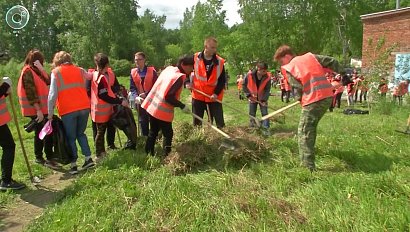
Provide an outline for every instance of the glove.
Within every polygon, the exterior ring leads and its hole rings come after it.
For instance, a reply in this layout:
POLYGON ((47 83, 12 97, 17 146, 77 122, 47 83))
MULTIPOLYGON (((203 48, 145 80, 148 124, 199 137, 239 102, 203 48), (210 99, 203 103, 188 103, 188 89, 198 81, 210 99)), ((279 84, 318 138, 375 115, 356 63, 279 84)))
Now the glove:
POLYGON ((135 98, 135 102, 137 105, 141 105, 144 100, 144 98, 138 96, 135 98))
POLYGON ((37 121, 38 122, 42 122, 44 120, 44 116, 41 110, 37 110, 36 114, 37 114, 36 122, 37 121))
POLYGON ((10 77, 3 77, 3 82, 8 84, 10 87, 11 89, 12 85, 12 81, 10 77))
POLYGON ((191 113, 191 109, 187 106, 189 105, 184 105, 184 107, 182 109, 183 112, 187 114, 190 114, 191 113))

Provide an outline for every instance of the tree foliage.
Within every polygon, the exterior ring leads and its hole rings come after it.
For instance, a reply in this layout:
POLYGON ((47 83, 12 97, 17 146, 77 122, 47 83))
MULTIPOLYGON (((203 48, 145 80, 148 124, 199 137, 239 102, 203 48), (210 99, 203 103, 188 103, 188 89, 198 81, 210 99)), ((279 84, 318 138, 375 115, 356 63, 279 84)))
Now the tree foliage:
MULTIPOLYGON (((226 23, 226 12, 222 9, 223 0, 198 1, 194 6, 186 8, 178 29, 164 29, 166 15, 157 15, 151 10, 145 10, 141 16, 137 14, 138 0, 119 0, 114 2, 105 0, 44 0, 40 1, 24 0, 1 0, 0 5, 0 18, 4 20, 7 10, 18 3, 24 6, 30 11, 30 20, 27 26, 17 32, 7 26, 5 22, 0 24, 0 52, 7 50, 16 60, 22 60, 29 49, 39 48, 49 61, 57 50, 65 50, 71 53, 76 62, 83 66, 93 66, 92 56, 97 52, 107 53, 111 59, 132 61, 134 52, 141 51, 146 53, 148 62, 157 67, 174 63, 181 54, 203 50, 203 39, 208 36, 215 36, 219 42, 218 53, 227 60, 227 64, 236 73, 245 71, 252 66, 255 61, 265 61, 274 66, 272 56, 276 48, 283 44, 288 44, 294 48, 297 53, 303 53, 308 51, 337 57, 346 64, 351 57, 361 57, 362 47, 362 23, 359 15, 394 9, 396 0, 236 0, 240 8, 239 12, 243 22, 229 28, 226 23)), ((401 0, 401 7, 410 6, 410 0, 401 0)), ((121 61, 121 65, 125 67, 125 61, 121 61)))

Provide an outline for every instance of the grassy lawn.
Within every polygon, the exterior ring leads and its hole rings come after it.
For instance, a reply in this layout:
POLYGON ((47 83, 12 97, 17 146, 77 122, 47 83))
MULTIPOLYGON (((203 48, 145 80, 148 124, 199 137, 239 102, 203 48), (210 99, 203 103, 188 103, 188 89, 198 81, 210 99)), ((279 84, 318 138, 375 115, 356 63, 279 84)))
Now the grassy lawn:
MULTIPOLYGON (((96 168, 85 173, 63 192, 62 197, 28 228, 29 231, 410 231, 410 136, 395 132, 394 129, 403 129, 410 110, 408 105, 401 107, 390 106, 392 113, 388 115, 380 114, 375 106, 369 115, 344 115, 340 109, 327 113, 319 124, 316 146, 318 171, 312 174, 299 164, 296 134, 301 107, 296 106, 271 122, 272 137, 264 137, 260 131, 248 129, 247 103, 237 99, 235 86, 233 84, 225 95, 224 102, 245 112, 240 114, 225 107, 224 111, 227 128, 223 130, 236 138, 232 143, 238 148, 231 152, 220 147, 223 138, 205 125, 202 129, 194 129, 191 125, 192 118, 177 109, 174 124, 173 153, 166 159, 146 156, 143 151, 144 140, 139 139, 137 151, 114 151, 96 168)), ((35 175, 46 175, 52 173, 46 169, 33 164, 34 158, 32 136, 22 131, 35 175)), ((28 182, 27 173, 21 153, 20 145, 17 145, 17 155, 13 178, 28 182)), ((0 194, 1 207, 8 207, 20 193, 7 192, 0 194)), ((285 105, 278 96, 270 97, 270 107, 277 109, 285 105)), ((185 89, 181 100, 188 102, 188 93, 185 89)), ((128 86, 128 79, 122 76, 119 81, 128 86)), ((90 128, 88 132, 90 144, 94 151, 90 128)), ((14 135, 17 143, 14 125, 10 124, 14 135)), ((161 142, 157 142, 157 147, 159 154, 161 142)))

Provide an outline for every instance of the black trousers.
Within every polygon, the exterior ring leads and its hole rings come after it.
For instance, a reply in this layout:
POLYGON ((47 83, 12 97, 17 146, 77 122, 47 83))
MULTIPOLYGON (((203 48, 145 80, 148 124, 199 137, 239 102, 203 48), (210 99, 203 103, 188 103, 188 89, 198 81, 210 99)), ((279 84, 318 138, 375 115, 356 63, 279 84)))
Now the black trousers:
POLYGON ((284 102, 283 98, 284 99, 285 96, 285 102, 288 103, 289 101, 290 95, 290 91, 286 91, 285 89, 281 89, 281 101, 284 102))
POLYGON ((14 162, 15 152, 15 144, 11 133, 7 124, 0 126, 0 145, 2 148, 3 152, 1 160, 2 180, 3 181, 7 183, 11 182, 12 176, 12 171, 14 162))
MULTIPOLYGON (((34 146, 34 153, 36 158, 38 159, 42 159, 43 157, 43 149, 47 160, 52 160, 55 156, 54 157, 53 146, 53 138, 52 134, 48 135, 46 135, 42 141, 39 137, 39 134, 43 127, 47 121, 47 120, 43 120, 43 122, 39 123, 37 123, 35 127, 34 146)), ((31 119, 35 119, 37 117, 32 115, 31 119)), ((44 118, 46 119, 48 115, 44 115, 44 118)))
POLYGON ((334 107, 340 108, 341 102, 341 98, 343 93, 337 93, 335 97, 334 107))
MULTIPOLYGON (((113 122, 109 121, 107 123, 107 127, 106 131, 107 133, 106 137, 107 145, 110 146, 114 145, 115 135, 116 131, 115 126, 111 123, 113 122)), ((93 141, 96 141, 97 129, 96 123, 92 121, 93 139, 93 141)))
POLYGON ((146 111, 145 109, 140 106, 137 106, 138 113, 139 119, 139 123, 141 127, 141 131, 143 136, 148 136, 149 130, 149 120, 150 116, 146 111))
MULTIPOLYGON (((211 121, 215 121, 217 127, 222 129, 225 125, 223 115, 223 111, 222 104, 217 102, 208 102, 201 101, 194 99, 192 99, 192 112, 198 116, 202 118, 204 117, 204 112, 207 111, 207 105, 208 105, 211 117, 211 121)), ((201 126, 202 122, 194 117, 193 122, 194 126, 201 126)))
POLYGON ((166 156, 170 153, 172 144, 173 133, 172 122, 168 122, 160 120, 150 115, 149 116, 150 124, 150 128, 148 136, 146 141, 145 150, 147 154, 149 154, 154 155, 154 151, 156 139, 160 130, 162 131, 163 139, 163 155, 166 156))

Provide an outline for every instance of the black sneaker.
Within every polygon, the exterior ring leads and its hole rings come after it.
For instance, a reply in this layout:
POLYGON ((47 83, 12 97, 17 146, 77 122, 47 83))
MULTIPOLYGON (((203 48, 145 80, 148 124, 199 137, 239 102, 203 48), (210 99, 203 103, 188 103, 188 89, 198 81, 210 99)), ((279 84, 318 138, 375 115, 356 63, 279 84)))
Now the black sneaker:
POLYGON ((44 158, 40 157, 41 158, 36 158, 35 161, 35 163, 43 165, 45 165, 46 161, 44 158))
POLYGON ((78 174, 78 170, 77 166, 74 166, 70 168, 69 173, 73 175, 78 174))
POLYGON ((87 169, 91 167, 95 166, 95 164, 93 160, 91 159, 93 158, 88 158, 90 159, 86 160, 82 166, 82 169, 87 169))
POLYGON ((0 186, 0 190, 5 191, 9 189, 12 190, 18 190, 22 189, 26 187, 25 184, 19 183, 13 180, 11 180, 11 181, 7 183, 3 181, 2 181, 0 186))

